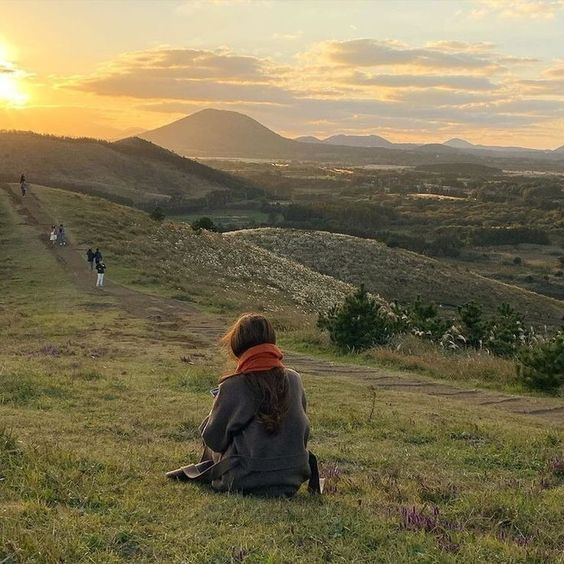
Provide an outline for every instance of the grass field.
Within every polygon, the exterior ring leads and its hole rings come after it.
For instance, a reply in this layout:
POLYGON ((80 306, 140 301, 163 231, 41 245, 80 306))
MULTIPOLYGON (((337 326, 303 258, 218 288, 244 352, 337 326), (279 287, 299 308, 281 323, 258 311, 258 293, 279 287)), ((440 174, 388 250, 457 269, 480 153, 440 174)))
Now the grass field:
POLYGON ((493 247, 479 247, 472 250, 463 252, 459 258, 448 260, 451 264, 469 268, 473 271, 488 277, 519 286, 537 293, 552 297, 564 301, 564 262, 564 247, 558 244, 544 245, 521 244, 519 245, 508 245, 493 247))
POLYGON ((74 239, 85 252, 88 246, 101 247, 111 277, 132 287, 174 297, 199 304, 217 311, 238 312, 242 309, 257 308, 263 311, 286 312, 296 325, 303 323, 303 316, 316 311, 318 307, 328 307, 343 297, 352 287, 287 259, 280 259, 265 249, 206 231, 195 233, 187 224, 166 222, 161 225, 151 220, 147 214, 100 199, 44 187, 37 195, 52 216, 65 223, 74 239))
POLYGON ((564 311, 561 301, 526 291, 516 286, 501 283, 472 272, 469 268, 457 268, 428 257, 400 249, 390 249, 384 244, 373 240, 326 232, 289 229, 263 228, 236 232, 229 235, 265 248, 281 256, 291 259, 319 272, 357 286, 364 284, 369 291, 379 295, 389 301, 412 302, 421 294, 423 299, 437 303, 450 317, 456 311, 456 307, 473 300, 483 305, 486 310, 492 311, 505 301, 524 315, 526 321, 537 326, 560 327, 564 311))
MULTIPOLYGON (((10 210, 5 193, 0 190, 0 278, 2 347, 0 357, 0 562, 272 562, 557 562, 563 560, 564 481, 562 428, 543 420, 416 393, 375 390, 363 379, 303 375, 312 427, 311 449, 318 455, 328 482, 328 494, 316 499, 303 492, 291 501, 273 501, 215 494, 196 486, 168 483, 162 473, 199 456, 200 446, 196 427, 211 406, 209 392, 224 364, 214 347, 184 343, 183 322, 169 329, 169 339, 161 338, 147 318, 126 313, 110 294, 78 291, 56 258, 45 250, 35 231, 10 210), (186 363, 187 350, 195 364, 186 363)), ((134 262, 123 267, 118 276, 131 276, 134 262)), ((123 229, 142 229, 124 220, 123 229)), ((88 224, 73 221, 71 229, 88 224)), ((172 291, 163 285, 163 296, 172 291)))

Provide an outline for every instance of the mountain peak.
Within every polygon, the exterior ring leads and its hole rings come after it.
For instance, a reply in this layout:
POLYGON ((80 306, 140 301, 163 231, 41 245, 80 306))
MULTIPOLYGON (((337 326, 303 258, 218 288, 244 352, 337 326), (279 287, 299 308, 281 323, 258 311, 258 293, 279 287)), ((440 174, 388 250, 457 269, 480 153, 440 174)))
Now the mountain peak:
POLYGON ((444 145, 456 148, 473 148, 474 146, 473 144, 463 139, 459 138, 452 138, 442 144, 444 145))
POLYGON ((296 141, 304 143, 312 143, 317 144, 324 143, 320 139, 314 136, 303 136, 293 139, 296 141))
POLYGON ((296 143, 277 134, 249 116, 235 111, 206 108, 164 126, 144 133, 142 137, 159 145, 170 148, 180 154, 188 156, 198 156, 202 155, 219 157, 244 156, 251 154, 262 155, 266 152, 276 154, 296 143))
POLYGON ((323 144, 359 147, 392 147, 393 144, 381 136, 375 135, 357 135, 337 134, 323 140, 323 144))

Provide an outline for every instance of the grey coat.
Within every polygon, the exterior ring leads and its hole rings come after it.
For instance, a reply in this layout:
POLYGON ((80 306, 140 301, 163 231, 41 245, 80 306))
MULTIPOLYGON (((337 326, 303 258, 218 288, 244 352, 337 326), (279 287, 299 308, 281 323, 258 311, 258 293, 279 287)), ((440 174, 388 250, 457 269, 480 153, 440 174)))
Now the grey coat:
POLYGON ((306 413, 306 399, 300 376, 295 371, 286 369, 286 374, 289 380, 290 406, 277 434, 269 434, 256 416, 257 407, 255 399, 243 375, 232 376, 221 383, 209 416, 202 422, 200 429, 206 448, 201 463, 181 468, 187 478, 210 483, 217 491, 236 491, 261 495, 293 496, 302 484, 311 477, 310 456, 307 450, 307 443, 309 435, 309 423, 306 413))

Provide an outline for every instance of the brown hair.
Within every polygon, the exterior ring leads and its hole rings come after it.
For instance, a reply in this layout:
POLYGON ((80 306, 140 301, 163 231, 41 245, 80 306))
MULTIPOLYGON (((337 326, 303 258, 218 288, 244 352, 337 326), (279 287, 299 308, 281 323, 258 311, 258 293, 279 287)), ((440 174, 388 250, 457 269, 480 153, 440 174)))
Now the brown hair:
MULTIPOLYGON (((256 417, 265 427, 268 433, 274 434, 279 431, 281 423, 289 408, 289 385, 288 378, 283 368, 274 368, 263 372, 251 372, 244 374, 245 380, 256 400, 256 417)), ((228 348, 232 355, 238 358, 249 348, 265 343, 276 344, 276 337, 274 329, 270 321, 260 314, 247 313, 240 316, 222 338, 221 343, 228 348)))

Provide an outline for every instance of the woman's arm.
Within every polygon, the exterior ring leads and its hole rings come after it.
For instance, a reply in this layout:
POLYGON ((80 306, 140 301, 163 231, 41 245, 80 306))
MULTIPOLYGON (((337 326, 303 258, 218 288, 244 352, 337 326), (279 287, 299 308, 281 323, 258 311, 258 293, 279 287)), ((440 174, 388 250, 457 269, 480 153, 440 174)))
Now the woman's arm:
POLYGON ((207 419, 202 425, 202 437, 206 445, 215 452, 222 453, 226 451, 236 433, 245 427, 255 417, 255 401, 245 384, 243 376, 236 376, 224 381, 219 387, 219 392, 216 397, 210 413, 207 419))

